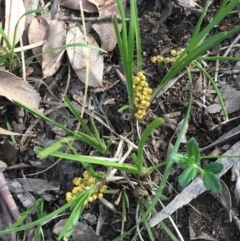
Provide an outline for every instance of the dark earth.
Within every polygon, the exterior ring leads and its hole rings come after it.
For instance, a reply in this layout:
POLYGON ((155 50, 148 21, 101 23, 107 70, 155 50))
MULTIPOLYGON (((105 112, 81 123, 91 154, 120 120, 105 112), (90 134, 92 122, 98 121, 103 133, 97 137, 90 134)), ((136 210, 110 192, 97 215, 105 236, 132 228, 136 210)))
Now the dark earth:
MULTIPOLYGON (((175 2, 158 0, 154 1, 143 0, 138 2, 142 46, 143 70, 152 88, 156 88, 159 83, 166 73, 166 67, 162 64, 154 64, 150 61, 151 57, 160 54, 168 57, 171 49, 180 49, 186 47, 200 14, 196 11, 187 10, 175 2)), ((79 163, 62 160, 49 169, 45 170, 58 160, 52 157, 40 161, 33 150, 35 145, 49 146, 55 140, 64 135, 61 130, 41 120, 32 127, 37 137, 29 137, 20 142, 20 138, 16 137, 17 143, 23 143, 13 148, 7 137, 2 137, 2 144, 0 148, 1 160, 5 161, 9 167, 17 167, 5 172, 6 178, 23 178, 22 171, 17 154, 21 156, 25 165, 24 170, 26 177, 46 180, 52 184, 60 187, 60 191, 48 191, 51 196, 50 201, 45 201, 45 207, 44 212, 49 213, 65 203, 65 193, 73 188, 72 179, 82 175, 84 169, 79 163)), ((240 240, 240 234, 239 225, 229 221, 226 209, 221 205, 217 198, 206 191, 188 205, 178 210, 172 217, 184 240, 210 240, 227 241, 240 240)), ((157 163, 165 160, 169 142, 178 124, 184 117, 188 106, 189 88, 187 76, 183 75, 164 95, 159 97, 154 100, 145 119, 140 124, 141 130, 158 116, 162 116, 166 122, 163 127, 157 129, 148 142, 148 151, 157 163)), ((119 79, 116 69, 123 73, 119 52, 117 46, 112 52, 105 56, 105 67, 104 82, 117 83, 105 91, 98 92, 90 88, 89 97, 92 101, 95 110, 108 117, 111 127, 119 134, 126 135, 133 130, 129 137, 133 142, 137 142, 136 124, 122 119, 117 110, 127 102, 126 86, 119 79)), ((211 128, 224 120, 220 113, 212 114, 207 112, 205 108, 200 105, 203 88, 197 85, 199 74, 194 75, 194 102, 192 107, 187 139, 194 137, 198 142, 200 147, 206 146, 231 129, 239 125, 239 120, 226 125, 220 130, 211 128)), ((64 64, 55 77, 43 80, 53 93, 52 95, 44 85, 35 84, 43 100, 41 104, 44 111, 53 110, 48 116, 73 129, 76 128, 76 121, 72 115, 60 105, 62 96, 66 87, 68 61, 66 56, 64 64)), ((99 235, 103 241, 112 240, 120 235, 122 222, 121 214, 107 208, 97 200, 84 210, 84 214, 93 214, 98 218, 101 212, 105 219, 99 235)), ((30 114, 21 115, 20 110, 7 102, 4 109, 15 131, 23 131, 31 125, 36 118, 30 114)), ((129 230, 135 223, 136 199, 131 188, 126 182, 108 183, 109 188, 120 189, 126 186, 130 201, 130 206, 127 220, 124 225, 125 230, 129 230)), ((68 98, 75 102, 76 108, 79 104, 74 100, 83 98, 83 91, 84 87, 71 69, 71 81, 67 93, 68 98)), ((181 170, 175 166, 168 182, 175 188, 166 187, 164 194, 169 197, 169 201, 163 201, 166 206, 181 190, 176 180, 181 170)), ((231 14, 209 34, 216 34, 225 28, 229 29, 240 22, 238 14, 231 14)), ((69 212, 63 216, 55 219, 43 226, 44 240, 57 240, 52 231, 53 227, 61 218, 68 218, 69 212)), ((240 214, 239 207, 234 200, 233 192, 235 183, 231 181, 231 173, 229 172, 222 177, 232 194, 233 206, 237 216, 240 214)), ((227 83, 235 88, 239 88, 239 74, 219 77, 219 82, 227 83)), ((156 240, 168 241, 173 240, 159 227, 153 227, 153 233, 156 240)), ((202 24, 207 25, 221 2, 213 1, 202 24)), ((206 105, 212 104, 217 95, 211 91, 211 85, 207 84, 205 93, 206 105)), ((75 147, 84 155, 89 155, 92 150, 87 145, 77 142, 75 147)), ((220 63, 220 69, 233 69, 234 63, 226 62, 220 63)), ((107 128, 97 124, 102 136, 112 135, 107 128)), ((210 75, 214 75, 215 63, 211 61, 206 68, 210 75)), ((118 196, 107 194, 103 196, 113 205, 118 196)), ((35 72, 29 79, 39 78, 40 66, 34 65, 35 72)), ((225 41, 215 48, 229 46, 236 36, 225 41)), ((151 177, 158 185, 160 178, 159 173, 153 173, 151 177)), ((147 232, 144 228, 141 233, 144 241, 150 240, 147 232)), ((118 143, 112 145, 109 156, 114 156, 118 143)), ((134 239, 134 232, 123 240, 141 240, 138 236, 134 239)), ((19 200, 14 196, 21 213, 25 210, 19 200)), ((224 151, 239 139, 235 139, 227 142, 224 151)), ((231 55, 240 56, 239 49, 235 48, 231 55)), ((166 223, 173 233, 177 235, 168 219, 166 223)), ((122 212, 122 203, 115 207, 117 211, 122 212)), ((239 111, 230 114, 230 118, 238 116, 239 111)), ((204 151, 206 155, 210 154, 213 148, 204 151)), ((95 230, 97 225, 95 221, 91 226, 95 230)), ((3 118, 1 127, 5 128, 3 118)), ((159 211, 161 207, 157 206, 155 211, 159 211)), ((202 7, 205 2, 198 2, 202 7)), ((184 144, 180 149, 184 152, 184 144)), ((133 176, 129 176, 133 180, 137 179, 133 176)), ((220 49, 219 54, 223 53, 220 49)), ((164 169, 160 170, 162 174, 164 169)))

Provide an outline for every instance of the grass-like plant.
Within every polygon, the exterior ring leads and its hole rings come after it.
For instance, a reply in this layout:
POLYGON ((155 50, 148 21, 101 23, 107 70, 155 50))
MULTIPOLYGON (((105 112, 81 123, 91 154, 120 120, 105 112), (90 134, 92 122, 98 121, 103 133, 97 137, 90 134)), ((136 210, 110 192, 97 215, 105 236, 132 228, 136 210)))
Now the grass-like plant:
POLYGON ((142 69, 141 46, 141 41, 139 27, 137 10, 136 1, 134 0, 130 0, 130 17, 129 28, 126 21, 124 8, 121 0, 116 0, 120 14, 121 18, 121 25, 122 29, 120 30, 118 25, 118 21, 116 16, 114 16, 113 21, 115 31, 118 43, 118 46, 122 60, 124 72, 125 73, 129 104, 128 106, 124 106, 121 110, 122 110, 128 107, 131 114, 133 114, 134 108, 135 108, 134 103, 134 93, 133 84, 134 86, 133 79, 134 75, 133 71, 134 63, 134 51, 137 50, 137 70, 139 73, 142 69))
POLYGON ((16 39, 18 27, 20 22, 23 17, 32 14, 41 13, 45 11, 45 9, 39 8, 41 9, 32 10, 25 13, 21 16, 16 25, 14 29, 13 39, 11 43, 8 37, 4 30, 0 26, 0 34, 2 38, 6 45, 6 47, 2 46, 0 46, 0 52, 1 50, 0 59, 0 65, 4 65, 5 67, 11 71, 13 71, 21 65, 18 60, 18 57, 15 57, 15 51, 16 39))

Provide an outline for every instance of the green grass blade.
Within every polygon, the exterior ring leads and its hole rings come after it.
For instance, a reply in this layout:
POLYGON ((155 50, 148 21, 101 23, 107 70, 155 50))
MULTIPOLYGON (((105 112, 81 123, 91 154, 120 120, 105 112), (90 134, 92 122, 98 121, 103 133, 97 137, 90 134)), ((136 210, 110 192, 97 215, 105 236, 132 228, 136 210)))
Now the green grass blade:
MULTIPOLYGON (((87 163, 96 164, 108 167, 116 168, 116 169, 124 171, 128 173, 139 174, 138 168, 130 164, 122 163, 113 162, 118 160, 116 159, 105 158, 92 156, 75 155, 67 153, 59 152, 60 151, 56 151, 52 153, 51 152, 51 156, 62 158, 74 161, 84 162, 87 163)), ((44 148, 37 146, 33 149, 37 152, 40 152, 44 150, 44 148)))
POLYGON ((176 61, 170 69, 160 84, 155 90, 151 98, 152 101, 160 91, 165 87, 168 82, 172 79, 187 66, 193 61, 203 54, 208 50, 219 43, 220 42, 231 36, 239 31, 240 31, 240 26, 237 27, 228 32, 224 32, 216 35, 204 42, 199 46, 197 48, 190 52, 190 47, 188 47, 184 50, 176 61))
POLYGON ((74 205, 74 207, 71 212, 71 214, 67 220, 67 221, 62 229, 60 234, 59 235, 57 240, 61 240, 63 237, 68 239, 71 235, 76 225, 79 220, 80 216, 82 213, 85 207, 84 202, 90 197, 93 192, 92 190, 85 191, 87 192, 82 193, 80 198, 78 198, 78 202, 74 205))
POLYGON ((202 24, 202 22, 210 5, 212 2, 211 0, 207 0, 205 3, 203 10, 197 23, 197 24, 194 29, 193 33, 191 37, 191 39, 194 39, 198 33, 200 28, 202 24))
POLYGON ((7 46, 9 52, 10 50, 11 52, 12 47, 9 41, 9 39, 5 32, 2 28, 1 26, 0 29, 0 34, 5 42, 7 46))
POLYGON ((32 108, 20 102, 16 101, 15 102, 16 104, 22 107, 31 113, 39 117, 47 122, 48 122, 64 130, 69 134, 70 134, 74 137, 75 137, 80 140, 90 145, 91 146, 95 147, 98 149, 99 149, 99 145, 95 138, 93 138, 90 136, 84 133, 78 132, 76 132, 66 127, 46 116, 44 114, 37 110, 35 110, 32 108))
POLYGON ((134 2, 135 6, 134 7, 135 14, 134 12, 135 29, 136 43, 137 59, 137 68, 138 72, 142 71, 142 51, 141 44, 140 29, 139 24, 137 11, 137 7, 136 0, 134 2))
POLYGON ((77 139, 76 137, 68 136, 69 137, 65 137, 55 142, 55 143, 48 147, 43 149, 42 151, 38 153, 39 158, 42 159, 46 158, 47 157, 53 153, 54 152, 58 150, 64 145, 68 144, 68 143, 77 139))
POLYGON ((5 230, 0 231, 0 236, 3 235, 15 232, 17 232, 28 229, 33 227, 44 223, 47 222, 61 213, 66 210, 66 209, 71 207, 74 203, 78 201, 78 198, 66 204, 49 214, 37 220, 19 227, 16 227, 12 226, 9 228, 5 230))
POLYGON ((79 122, 89 136, 94 137, 92 133, 86 124, 77 111, 71 103, 69 99, 66 97, 64 97, 64 103, 72 113, 79 122))
POLYGON ((164 119, 160 118, 157 118, 157 119, 153 121, 146 127, 141 135, 140 140, 138 144, 137 158, 139 163, 138 165, 140 169, 140 173, 142 172, 143 162, 143 151, 145 143, 148 137, 155 128, 163 124, 164 123, 164 119))
POLYGON ((37 9, 28 11, 21 16, 16 25, 14 29, 14 32, 12 46, 10 56, 11 59, 14 59, 14 50, 16 42, 17 31, 19 23, 23 17, 31 14, 37 13, 41 13, 45 11, 45 9, 44 8, 41 8, 37 9))

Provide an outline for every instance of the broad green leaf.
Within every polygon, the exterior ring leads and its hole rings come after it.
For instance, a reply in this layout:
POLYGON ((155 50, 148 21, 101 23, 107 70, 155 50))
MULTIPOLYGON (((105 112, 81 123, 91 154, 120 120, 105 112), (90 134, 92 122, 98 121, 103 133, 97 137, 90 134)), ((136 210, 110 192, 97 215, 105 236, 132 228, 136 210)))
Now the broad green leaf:
POLYGON ((187 151, 188 157, 191 158, 192 161, 197 164, 200 165, 200 160, 199 162, 200 156, 200 154, 198 144, 194 138, 191 138, 187 143, 186 147, 187 151), (193 156, 194 158, 194 159, 192 158, 193 156))
POLYGON ((216 162, 212 162, 207 164, 203 167, 203 170, 206 172, 212 172, 213 174, 217 174, 221 172, 222 171, 224 166, 222 165, 224 164, 216 162))
POLYGON ((221 185, 219 179, 211 172, 205 172, 203 176, 203 182, 205 186, 207 189, 208 190, 214 193, 220 193, 221 191, 221 185))
POLYGON ((181 154, 175 153, 176 154, 171 154, 171 158, 176 164, 180 165, 183 170, 185 170, 189 165, 190 164, 191 164, 188 157, 185 156, 181 154))
POLYGON ((197 169, 194 167, 190 166, 186 169, 185 169, 179 177, 178 179, 179 183, 183 188, 189 184, 198 174, 198 169, 197 169))

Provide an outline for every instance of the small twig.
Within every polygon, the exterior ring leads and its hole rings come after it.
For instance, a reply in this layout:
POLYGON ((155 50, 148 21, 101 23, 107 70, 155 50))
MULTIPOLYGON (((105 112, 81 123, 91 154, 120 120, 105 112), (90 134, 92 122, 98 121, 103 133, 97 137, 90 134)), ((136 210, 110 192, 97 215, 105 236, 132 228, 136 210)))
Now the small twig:
MULTIPOLYGON (((117 20, 120 22, 123 20, 119 17, 113 14, 110 14, 112 15, 108 15, 99 17, 84 17, 84 20, 87 21, 97 22, 104 21, 112 21, 113 17, 116 16, 117 20)), ((57 18, 60 20, 65 21, 69 21, 82 22, 83 20, 83 18, 79 17, 66 17, 64 18, 57 18)), ((126 21, 130 21, 130 18, 125 18, 126 21)), ((139 20, 140 22, 140 19, 139 20)))
POLYGON ((2 171, 0 171, 0 195, 1 195, 11 214, 11 215, 15 221, 19 218, 20 214, 15 202, 7 185, 7 183, 4 176, 2 171))
POLYGON ((240 38, 240 33, 234 40, 225 52, 223 56, 226 57, 234 46, 239 40, 240 38))

